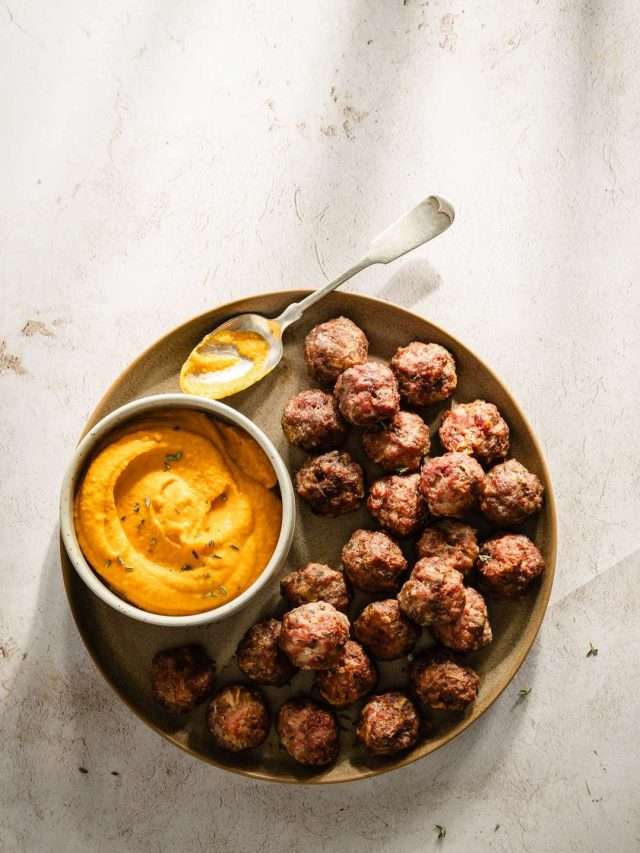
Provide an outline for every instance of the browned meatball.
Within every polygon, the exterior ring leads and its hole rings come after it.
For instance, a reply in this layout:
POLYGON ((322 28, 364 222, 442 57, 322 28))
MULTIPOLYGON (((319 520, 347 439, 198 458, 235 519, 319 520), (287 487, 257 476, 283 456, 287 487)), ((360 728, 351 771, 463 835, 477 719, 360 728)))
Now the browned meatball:
POLYGON ((356 736, 370 753, 377 755, 390 755, 410 748, 416 744, 420 729, 420 719, 413 703, 403 693, 392 691, 372 697, 362 710, 356 731, 356 736))
POLYGON ((333 605, 336 609, 344 612, 348 609, 350 602, 350 595, 342 572, 335 570, 324 564, 316 563, 308 563, 304 567, 288 574, 281 580, 280 587, 281 593, 291 606, 296 607, 302 604, 318 601, 324 601, 333 605))
POLYGON ((468 574, 473 567, 478 556, 477 533, 471 526, 455 520, 444 519, 433 523, 426 528, 417 543, 417 551, 420 558, 435 557, 446 562, 464 575, 468 574))
POLYGON ((407 536, 415 533, 424 522, 426 514, 426 506, 419 488, 420 474, 410 474, 408 475, 391 475, 377 480, 371 487, 367 502, 367 508, 381 526, 399 536, 407 536))
POLYGON ((315 514, 334 517, 351 512, 358 508, 364 497, 364 475, 361 466, 355 462, 348 452, 332 451, 308 460, 297 472, 294 479, 295 487, 299 496, 308 503, 315 514))
POLYGON ((423 558, 416 563, 410 578, 403 586, 398 595, 399 606, 406 615, 419 625, 426 626, 436 623, 454 623, 462 614, 465 603, 465 591, 462 574, 438 558, 423 558))
POLYGON ((330 668, 338 659, 349 637, 350 624, 348 618, 327 602, 319 601, 301 605, 283 616, 279 644, 295 666, 304 670, 316 670, 330 668))
POLYGON ((215 672, 215 665, 201 646, 193 644, 182 646, 158 652, 153 658, 151 676, 153 697, 160 705, 170 712, 176 714, 185 714, 209 697, 213 691, 215 672))
POLYGON ((480 508, 489 520, 497 524, 508 526, 519 524, 541 508, 543 500, 543 487, 540 479, 514 458, 493 467, 485 476, 480 487, 480 508))
POLYGON ((429 510, 434 516, 461 517, 468 511, 475 507, 484 472, 476 460, 464 453, 447 453, 441 456, 428 459, 423 466, 420 477, 420 491, 426 500, 429 510))
POLYGON ((458 652, 472 652, 490 643, 492 639, 492 633, 485 602, 483 598, 475 589, 469 587, 465 589, 465 605, 461 617, 455 622, 448 624, 443 623, 431 625, 431 630, 435 638, 444 645, 458 652))
POLYGON ((396 598, 373 602, 366 606, 355 621, 353 625, 355 637, 377 658, 381 660, 393 660, 408 654, 414 647, 420 635, 420 629, 407 619, 401 611, 396 598))
POLYGON ((368 341, 363 331, 354 323, 346 317, 339 317, 314 326, 306 336, 304 347, 305 358, 309 374, 323 384, 333 384, 341 373, 348 368, 366 362, 368 354, 368 341))
POLYGON ((448 350, 438 344, 415 341, 398 349, 391 360, 391 367, 396 376, 402 396, 411 404, 417 406, 425 406, 449 398, 453 393, 457 385, 456 365, 453 357, 448 350))
POLYGON ((341 445, 346 435, 347 427, 339 412, 334 396, 319 389, 308 389, 297 394, 288 401, 283 412, 281 423, 283 431, 289 443, 311 452, 331 450, 341 445))
POLYGON ((407 562, 400 548, 394 540, 383 532, 357 529, 353 533, 343 548, 341 557, 345 573, 355 588, 369 592, 393 591, 397 589, 400 575, 407 569, 407 562))
POLYGON ((507 533, 501 533, 487 540, 482 545, 478 559, 477 567, 482 580, 483 586, 486 590, 506 598, 516 598, 526 593, 531 583, 542 574, 545 568, 544 559, 535 544, 526 535, 507 533))
POLYGON ((477 698, 480 681, 479 676, 471 667, 459 664, 448 652, 438 651, 413 662, 410 668, 410 679, 413 690, 421 702, 427 707, 435 710, 462 711, 477 698))
POLYGON ((207 728, 218 746, 234 752, 255 748, 264 742, 268 735, 270 727, 270 714, 264 698, 258 690, 240 685, 230 685, 220 690, 212 700, 207 710, 207 728))
POLYGON ((280 649, 278 644, 281 631, 281 623, 275 619, 268 619, 257 623, 250 627, 239 644, 236 652, 238 665, 242 672, 251 680, 257 683, 277 686, 281 686, 290 680, 296 670, 287 657, 280 649))
POLYGON ((393 417, 399 409, 399 393, 394 375, 387 365, 377 362, 370 361, 363 364, 359 364, 344 371, 338 378, 334 390, 340 412, 350 423, 360 426, 367 426, 393 417))
POLYGON ((297 698, 285 702, 279 710, 276 723, 276 729, 282 745, 290 756, 299 763, 312 766, 321 766, 331 763, 336 759, 339 749, 338 727, 333 713, 310 699, 297 698))
POLYGON ((470 403, 455 405, 444 417, 439 430, 440 438, 443 446, 447 451, 471 454, 486 464, 505 457, 509 449, 509 427, 494 404, 479 400, 470 403))
POLYGON ((363 448, 368 457, 387 471, 417 471, 420 467, 423 458, 430 450, 430 436, 428 427, 419 415, 408 412, 398 412, 387 424, 366 431, 362 437, 363 448))
POLYGON ((359 643, 349 640, 346 644, 337 662, 329 669, 317 672, 315 678, 315 683, 323 699, 330 704, 337 707, 345 707, 356 702, 365 695, 373 690, 377 682, 378 674, 375 666, 359 643))

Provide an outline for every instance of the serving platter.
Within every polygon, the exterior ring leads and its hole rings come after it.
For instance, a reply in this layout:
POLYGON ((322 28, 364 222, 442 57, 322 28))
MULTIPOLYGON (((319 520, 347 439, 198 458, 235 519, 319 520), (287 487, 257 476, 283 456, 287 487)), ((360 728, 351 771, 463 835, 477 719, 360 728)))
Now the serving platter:
MULTIPOLYGON (((281 411, 290 395, 313 385, 305 371, 302 340, 313 325, 341 314, 349 317, 368 334, 372 358, 389 359, 397 347, 415 339, 440 343, 455 355, 459 380, 453 403, 485 398, 498 406, 511 428, 511 454, 539 476, 546 490, 543 510, 522 526, 543 554, 547 567, 541 582, 525 598, 515 602, 487 601, 494 639, 490 645, 467 657, 482 677, 479 697, 466 712, 441 718, 433 731, 409 752, 389 759, 371 758, 352 738, 358 707, 339 714, 342 747, 336 764, 315 771, 295 764, 280 747, 274 731, 262 748, 235 755, 217 749, 206 733, 204 705, 185 718, 173 718, 153 702, 150 685, 151 657, 159 650, 189 642, 202 643, 218 666, 217 686, 244 679, 234 660, 235 647, 247 628, 260 618, 284 612, 276 577, 248 607, 219 624, 186 629, 160 627, 134 621, 101 602, 75 573, 61 543, 61 566, 68 599, 81 636, 94 661, 113 689, 146 724, 187 752, 214 765, 263 780, 319 784, 352 781, 395 769, 425 756, 452 740, 485 712, 513 678, 530 649, 544 617, 553 581, 556 547, 556 521, 552 487, 539 444, 513 397, 490 369, 462 343, 425 319, 391 303, 356 294, 335 292, 306 312, 302 321, 287 332, 283 360, 273 372, 255 386, 224 400, 248 416, 269 435, 293 473, 308 456, 287 444, 280 428, 281 411)), ((307 291, 285 291, 249 297, 217 308, 184 323, 157 341, 127 368, 104 395, 85 426, 83 435, 100 419, 118 407, 141 396, 179 390, 180 367, 198 341, 215 326, 237 313, 256 312, 275 317, 292 301, 301 299, 307 291)), ((375 526, 365 508, 335 520, 314 515, 300 504, 294 542, 283 574, 312 560, 339 567, 341 548, 354 528, 375 526)), ((281 703, 292 696, 311 689, 312 673, 298 673, 289 686, 263 689, 274 714, 281 703)), ((379 664, 382 689, 406 686, 407 660, 379 664)), ((383 473, 364 457, 355 429, 345 446, 364 467, 369 484, 383 473)), ((442 414, 452 400, 422 411, 434 435, 442 414)), ((373 596, 358 594, 348 614, 352 619, 373 596)), ((431 642, 426 629, 418 648, 427 647, 431 642)), ((431 454, 441 452, 435 439, 431 454)))

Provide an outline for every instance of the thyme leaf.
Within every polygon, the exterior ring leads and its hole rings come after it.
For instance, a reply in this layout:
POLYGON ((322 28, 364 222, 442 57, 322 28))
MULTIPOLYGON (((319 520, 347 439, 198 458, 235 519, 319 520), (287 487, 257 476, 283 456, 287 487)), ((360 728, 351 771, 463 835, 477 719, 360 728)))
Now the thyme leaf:
POLYGON ((589 649, 586 654, 586 657, 594 657, 598 655, 598 648, 593 646, 593 645, 590 641, 589 645, 589 649))
POLYGON ((166 471, 170 470, 172 462, 179 462, 183 455, 182 451, 177 451, 174 453, 169 453, 165 455, 164 460, 164 470, 166 471))
POLYGON ((442 826, 443 825, 436 824, 435 826, 434 824, 434 829, 438 831, 437 839, 438 841, 443 840, 446 836, 446 827, 442 826))

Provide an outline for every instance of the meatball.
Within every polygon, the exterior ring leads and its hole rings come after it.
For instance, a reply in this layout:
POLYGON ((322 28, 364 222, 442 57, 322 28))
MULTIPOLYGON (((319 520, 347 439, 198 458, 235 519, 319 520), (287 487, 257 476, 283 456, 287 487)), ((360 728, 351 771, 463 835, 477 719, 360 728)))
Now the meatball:
POLYGON ((152 691, 155 700, 168 711, 175 714, 185 714, 209 697, 213 691, 215 672, 215 665, 200 645, 190 644, 158 652, 153 658, 151 675, 152 691))
POLYGON ((304 567, 288 574, 281 581, 280 586, 281 594, 293 608, 302 604, 319 601, 324 601, 334 606, 337 610, 345 612, 348 608, 350 603, 350 595, 342 572, 335 570, 324 564, 316 563, 308 563, 304 567))
POLYGON ((359 643, 348 640, 337 662, 329 669, 317 672, 315 678, 315 684, 324 700, 335 707, 344 707, 354 703, 373 690, 376 685, 378 676, 375 666, 359 643))
POLYGON ((521 534, 503 533, 490 538, 483 543, 477 565, 483 586, 486 590, 506 598, 517 598, 525 593, 532 582, 542 574, 545 568, 544 559, 535 544, 526 536, 521 534))
POLYGON ((456 365, 453 357, 448 350, 438 344, 415 341, 398 349, 391 360, 391 367, 397 379, 402 396, 411 404, 417 406, 425 406, 449 398, 453 393, 457 385, 456 365))
POLYGON ((344 370, 338 378, 334 390, 340 412, 350 423, 360 426, 367 426, 393 417, 399 411, 399 395, 395 377, 388 366, 378 362, 369 361, 344 370))
POLYGON ((310 452, 331 450, 341 445, 345 439, 347 428, 340 414, 334 396, 319 389, 308 389, 297 394, 288 401, 283 412, 281 423, 283 431, 289 443, 310 452))
POLYGON ((389 423, 377 428, 367 430, 362 437, 363 449, 368 457, 387 471, 417 471, 420 467, 423 458, 430 450, 430 436, 428 427, 419 415, 401 411, 394 415, 389 423))
POLYGON ((461 617, 465 604, 465 591, 462 574, 437 558, 423 558, 416 563, 410 578, 403 586, 398 595, 399 608, 411 619, 419 625, 426 626, 436 623, 440 624, 455 622, 461 617))
POLYGON ((420 478, 420 491, 426 500, 429 510, 434 516, 461 517, 468 511, 475 507, 484 472, 476 460, 464 453, 455 452, 428 459, 422 467, 420 478))
POLYGON ((391 475, 377 480, 371 487, 367 502, 367 507, 372 516, 378 521, 380 525, 398 536, 408 536, 415 532, 424 522, 426 511, 426 506, 419 488, 420 475, 416 473, 407 475, 391 475))
POLYGON ((345 573, 355 588, 368 592, 378 592, 393 591, 397 589, 399 577, 407 568, 407 562, 400 548, 394 540, 383 532, 357 529, 343 547, 341 557, 345 573))
POLYGON ((543 487, 540 479, 514 458, 494 466, 485 476, 480 487, 480 509, 490 521, 500 525, 509 526, 519 524, 541 508, 543 500, 543 487))
POLYGON ((380 601, 375 601, 366 606, 355 621, 353 626, 355 637, 377 658, 381 660, 393 660, 408 654, 414 647, 420 635, 420 629, 407 619, 401 611, 397 599, 389 599, 380 601))
POLYGON ((452 566, 464 575, 468 574, 475 564, 478 554, 477 536, 475 531, 471 526, 458 521, 446 519, 434 523, 426 528, 417 543, 417 550, 420 558, 431 557, 436 557, 452 566))
POLYGON ((270 727, 270 714, 264 698, 258 690, 240 685, 230 685, 219 691, 209 705, 207 712, 207 728, 218 746, 230 751, 237 752, 257 747, 266 740, 270 727))
POLYGON ((338 727, 333 713, 312 700, 303 697, 286 701, 281 707, 277 715, 276 729, 281 742, 288 754, 297 762, 305 765, 318 766, 329 764, 336 759, 339 749, 338 727))
POLYGON ((363 331, 354 323, 346 317, 339 317, 314 326, 305 338, 304 351, 307 370, 311 376, 323 384, 333 384, 341 373, 348 368, 366 362, 368 354, 368 341, 363 331))
POLYGON ((319 601, 301 605, 285 614, 282 620, 282 628, 279 640, 280 646, 294 665, 303 670, 317 670, 330 668, 336 663, 349 637, 350 624, 348 618, 327 602, 319 601))
POLYGON ((370 753, 377 755, 390 755, 410 748, 416 744, 420 729, 420 719, 413 703, 403 693, 392 691, 372 697, 362 710, 356 731, 356 736, 370 753))
POLYGON ((450 653, 439 651, 424 658, 414 661, 410 668, 410 680, 413 690, 424 706, 435 710, 462 711, 477 698, 480 680, 478 675, 471 667, 459 664, 450 653))
POLYGON ((435 638, 444 645, 458 652, 472 652, 490 643, 492 639, 492 634, 485 601, 482 596, 473 588, 465 587, 465 604, 463 612, 459 619, 451 624, 443 623, 431 625, 431 630, 435 638))
POLYGON ((309 504, 313 512, 320 515, 334 517, 351 512, 358 508, 364 497, 364 475, 361 466, 354 461, 349 453, 334 450, 309 460, 299 469, 294 478, 295 486, 298 495, 309 504))
POLYGON ((275 619, 268 619, 257 623, 250 627, 239 644, 236 652, 238 665, 241 671, 252 681, 262 684, 280 686, 288 682, 297 670, 278 646, 281 629, 281 623, 275 619))
POLYGON ((439 430, 440 438, 443 446, 447 451, 471 454, 486 464, 507 456, 509 448, 509 427, 494 404, 479 400, 470 403, 455 405, 444 417, 439 430))

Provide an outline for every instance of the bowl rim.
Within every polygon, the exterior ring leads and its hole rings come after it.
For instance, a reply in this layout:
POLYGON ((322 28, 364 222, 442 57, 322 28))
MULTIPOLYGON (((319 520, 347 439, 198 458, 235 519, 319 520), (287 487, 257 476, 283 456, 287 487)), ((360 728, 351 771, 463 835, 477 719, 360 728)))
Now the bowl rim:
POLYGON ((74 451, 63 478, 60 495, 60 533, 72 566, 87 586, 104 602, 116 610, 138 621, 159 626, 180 628, 200 626, 224 620, 244 607, 271 579, 287 558, 293 541, 296 517, 296 506, 292 480, 282 457, 264 431, 243 414, 225 403, 194 395, 172 392, 137 398, 112 411, 94 425, 81 439, 74 451), (240 595, 219 607, 199 613, 173 616, 144 610, 120 597, 103 582, 84 557, 77 538, 74 520, 74 500, 79 481, 87 461, 98 445, 108 434, 135 417, 157 410, 178 408, 197 410, 241 428, 255 440, 267 456, 277 477, 282 503, 282 518, 279 537, 271 557, 258 577, 240 595))

